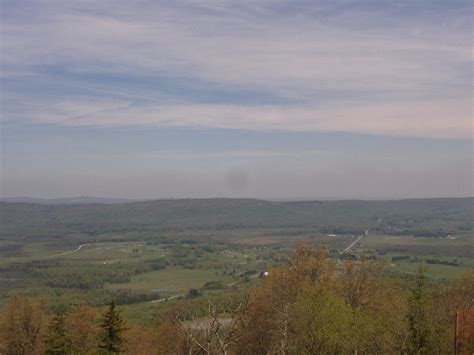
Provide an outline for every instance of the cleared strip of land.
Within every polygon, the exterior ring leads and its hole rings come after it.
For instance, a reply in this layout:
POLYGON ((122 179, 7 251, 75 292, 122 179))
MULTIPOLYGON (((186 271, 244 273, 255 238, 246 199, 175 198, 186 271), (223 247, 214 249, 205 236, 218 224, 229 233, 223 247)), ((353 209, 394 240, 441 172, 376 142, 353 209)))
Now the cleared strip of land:
POLYGON ((345 253, 350 251, 360 240, 364 235, 360 235, 356 240, 352 242, 349 246, 339 253, 341 255, 345 253))
POLYGON ((83 244, 79 245, 76 249, 69 251, 68 251, 54 255, 53 256, 53 257, 66 255, 80 251, 84 246, 93 245, 93 243, 86 243, 88 244, 83 244))

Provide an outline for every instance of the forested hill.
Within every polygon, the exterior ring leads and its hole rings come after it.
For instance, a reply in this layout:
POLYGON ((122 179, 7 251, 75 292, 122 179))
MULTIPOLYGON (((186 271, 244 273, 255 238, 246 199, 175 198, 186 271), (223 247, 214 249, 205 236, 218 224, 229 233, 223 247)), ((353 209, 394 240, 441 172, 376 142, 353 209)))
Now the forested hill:
POLYGON ((252 199, 220 199, 183 199, 125 203, 108 205, 103 204, 53 205, 0 202, 0 231, 2 237, 56 233, 80 232, 85 233, 120 232, 143 230, 210 230, 264 228, 302 228, 316 230, 326 233, 355 233, 366 229, 388 233, 408 233, 435 236, 456 232, 469 233, 473 227, 473 214, 474 198, 454 198, 375 201, 360 201, 356 200, 338 201, 274 202, 252 199))

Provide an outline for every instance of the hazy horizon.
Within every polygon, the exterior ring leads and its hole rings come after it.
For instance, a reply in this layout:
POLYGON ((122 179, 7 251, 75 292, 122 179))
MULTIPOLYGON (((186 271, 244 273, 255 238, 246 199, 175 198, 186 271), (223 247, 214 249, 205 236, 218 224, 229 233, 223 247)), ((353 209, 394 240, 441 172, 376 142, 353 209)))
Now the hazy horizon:
MULTIPOLYGON (((324 197, 298 197, 276 198, 272 198, 245 196, 239 197, 213 196, 200 198, 184 197, 166 197, 144 198, 128 198, 112 196, 105 197, 103 196, 70 196, 48 197, 17 196, 7 197, 0 197, 0 201, 9 202, 24 202, 29 203, 29 199, 34 203, 35 200, 41 201, 46 203, 50 202, 66 201, 65 204, 70 204, 72 200, 86 201, 91 200, 104 200, 104 203, 120 203, 143 202, 163 201, 174 200, 189 200, 212 199, 252 199, 273 202, 292 202, 327 201, 390 201, 413 200, 447 199, 474 199, 474 196, 469 196, 455 197, 451 196, 423 197, 395 198, 388 197, 384 198, 362 198, 352 197, 354 198, 324 197)), ((88 202, 77 202, 80 203, 90 203, 88 202)))
POLYGON ((4 198, 22 196, 45 198, 80 196, 139 199, 246 197, 266 199, 389 199, 473 196, 472 45, 472 3, 466 0, 446 1, 327 1, 244 0, 239 2, 208 0, 150 1, 58 1, 9 0, 2 2, 1 129, 0 195, 4 198))

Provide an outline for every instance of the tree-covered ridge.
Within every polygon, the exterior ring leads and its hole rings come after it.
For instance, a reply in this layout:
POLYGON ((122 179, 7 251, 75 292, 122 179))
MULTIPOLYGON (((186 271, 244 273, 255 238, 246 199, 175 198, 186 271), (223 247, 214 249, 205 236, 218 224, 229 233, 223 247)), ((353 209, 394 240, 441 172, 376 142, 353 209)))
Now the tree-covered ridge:
POLYGON ((328 233, 357 233, 367 229, 383 233, 395 233, 437 237, 456 232, 466 233, 472 230, 474 198, 448 198, 442 199, 399 200, 389 201, 322 201, 300 202, 274 202, 250 199, 211 199, 165 200, 106 205, 99 204, 85 205, 48 205, 0 202, 0 237, 5 238, 21 235, 42 235, 46 234, 118 232, 138 230, 183 230, 188 229, 209 230, 261 228, 311 228, 328 233))

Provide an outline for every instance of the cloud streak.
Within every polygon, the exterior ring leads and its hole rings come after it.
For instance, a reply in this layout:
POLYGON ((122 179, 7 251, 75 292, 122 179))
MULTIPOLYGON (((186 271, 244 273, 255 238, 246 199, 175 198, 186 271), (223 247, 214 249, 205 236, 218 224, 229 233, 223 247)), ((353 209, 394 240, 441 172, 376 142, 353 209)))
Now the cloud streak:
POLYGON ((454 99, 441 102, 409 102, 401 106, 395 103, 379 103, 375 104, 349 103, 336 107, 331 105, 319 107, 253 106, 208 104, 152 105, 135 107, 129 102, 120 100, 104 101, 90 99, 80 102, 65 102, 51 105, 31 107, 27 116, 36 122, 74 126, 95 126, 108 127, 147 126, 158 127, 163 126, 238 129, 263 131, 268 130, 278 130, 298 132, 315 132, 322 131, 347 132, 377 135, 437 138, 446 138, 469 139, 473 133, 471 117, 471 101, 454 99))
POLYGON ((7 11, 2 31, 3 43, 3 77, 7 79, 5 99, 21 103, 8 106, 3 115, 6 121, 25 121, 66 125, 115 126, 137 125, 207 127, 259 130, 330 131, 418 137, 465 139, 472 135, 472 54, 470 34, 469 3, 460 1, 444 6, 427 1, 410 2, 294 1, 190 1, 162 2, 131 1, 95 2, 82 0, 71 3, 60 1, 20 1, 7 11), (183 95, 179 89, 169 90, 178 83, 184 83, 196 91, 214 88, 206 103, 199 102, 196 95, 183 95), (66 80, 54 73, 60 67, 64 77, 108 75, 107 79, 86 82, 75 79, 66 80), (233 91, 255 93, 253 101, 228 102, 233 91), (151 89, 139 81, 144 77, 157 81, 151 89), (119 81, 114 78, 125 74, 136 82, 132 87, 126 78, 119 81), (75 88, 75 92, 66 95, 60 85, 75 88), (50 80, 53 85, 41 91, 42 82, 50 80), (23 88, 29 85, 42 93, 32 93, 23 88), (224 90, 229 92, 225 98, 220 92, 224 90))

